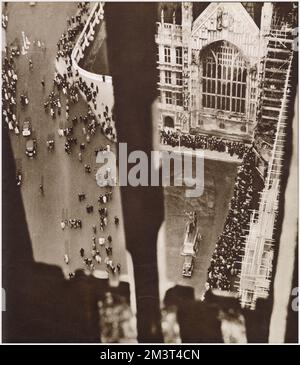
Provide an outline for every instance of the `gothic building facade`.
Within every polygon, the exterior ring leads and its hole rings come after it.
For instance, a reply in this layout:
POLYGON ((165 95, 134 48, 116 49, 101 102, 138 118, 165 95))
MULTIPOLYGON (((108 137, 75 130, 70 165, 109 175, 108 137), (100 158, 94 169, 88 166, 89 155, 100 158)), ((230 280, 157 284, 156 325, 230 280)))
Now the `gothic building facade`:
POLYGON ((262 61, 266 53, 265 33, 269 28, 271 20, 270 3, 265 3, 260 6, 259 13, 254 13, 251 3, 206 3, 198 12, 194 10, 198 3, 182 2, 179 9, 173 8, 171 14, 167 7, 161 6, 157 28, 156 41, 158 48, 158 62, 159 78, 158 87, 160 94, 159 102, 160 116, 158 123, 160 127, 169 127, 179 130, 183 133, 195 133, 210 134, 230 139, 250 141, 256 124, 256 118, 262 61))

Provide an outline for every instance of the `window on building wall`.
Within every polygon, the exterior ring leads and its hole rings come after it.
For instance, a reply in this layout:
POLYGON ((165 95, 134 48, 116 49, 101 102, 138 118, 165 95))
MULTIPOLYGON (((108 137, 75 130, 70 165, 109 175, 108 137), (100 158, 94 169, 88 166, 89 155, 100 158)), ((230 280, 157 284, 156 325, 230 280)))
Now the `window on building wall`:
POLYGON ((164 46, 164 57, 165 63, 171 63, 171 51, 170 47, 166 46, 165 48, 164 46))
POLYGON ((182 73, 180 72, 176 72, 176 85, 181 86, 182 86, 182 73))
POLYGON ((172 104, 172 92, 166 91, 165 96, 166 104, 172 104))
POLYGON ((253 88, 252 86, 251 91, 251 99, 255 99, 256 97, 256 88, 253 88))
POLYGON ((255 111, 255 105, 256 104, 252 103, 250 105, 250 114, 253 118, 255 111))
POLYGON ((176 98, 176 105, 178 106, 182 106, 183 104, 183 100, 182 93, 177 93, 175 94, 176 98))
POLYGON ((165 71, 165 83, 167 84, 171 84, 171 71, 165 71))
POLYGON ((180 64, 181 66, 182 62, 182 47, 176 47, 176 64, 180 64))
POLYGON ((217 109, 232 112, 245 113, 246 93, 246 85, 247 71, 245 61, 237 48, 226 41, 217 42, 208 48, 202 56, 202 97, 203 95, 202 103, 203 107, 217 109))
POLYGON ((196 100, 195 95, 191 95, 191 101, 192 107, 195 107, 196 105, 196 100))

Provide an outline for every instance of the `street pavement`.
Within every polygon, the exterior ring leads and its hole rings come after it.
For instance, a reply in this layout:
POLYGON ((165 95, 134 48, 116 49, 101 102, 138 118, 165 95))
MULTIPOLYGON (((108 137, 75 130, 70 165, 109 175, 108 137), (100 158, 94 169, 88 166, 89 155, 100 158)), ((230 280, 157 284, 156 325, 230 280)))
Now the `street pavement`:
MULTIPOLYGON (((97 197, 105 192, 105 188, 101 188, 96 184, 95 175, 97 168, 94 150, 99 147, 110 143, 98 130, 91 140, 83 154, 83 163, 78 161, 79 144, 85 140, 80 124, 75 129, 75 136, 78 140, 78 145, 73 147, 73 151, 71 155, 66 154, 64 150, 65 138, 58 135, 58 126, 65 123, 65 98, 61 92, 62 114, 54 120, 44 111, 43 104, 52 90, 55 65, 56 46, 61 34, 67 29, 66 18, 76 13, 77 3, 70 2, 56 3, 36 3, 35 7, 26 3, 8 3, 7 8, 9 18, 6 39, 8 45, 17 41, 22 48, 23 36, 27 37, 30 43, 27 55, 20 55, 16 62, 18 78, 17 92, 18 110, 17 118, 21 127, 26 119, 30 119, 33 127, 33 133, 37 140, 37 158, 30 160, 25 154, 25 138, 20 135, 10 134, 17 166, 21 168, 23 176, 22 193, 26 216, 32 243, 35 261, 59 265, 66 274, 84 266, 79 253, 80 247, 84 248, 86 255, 90 257, 93 233, 92 224, 98 225, 96 238, 111 235, 113 239, 113 262, 121 264, 121 274, 127 274, 123 225, 119 188, 114 188, 112 201, 106 205, 109 215, 109 223, 104 232, 99 231, 99 219, 97 197), (68 228, 62 230, 60 224, 61 220, 67 218, 78 218, 82 220, 84 226, 81 230, 68 228), (47 152, 46 141, 49 135, 55 135, 55 152, 47 152), (21 93, 27 93, 29 100, 29 105, 22 109, 19 99, 21 93), (87 214, 85 208, 87 203, 94 205, 94 214, 87 214), (90 164, 92 168, 92 174, 86 174, 84 170, 84 163, 90 164), (86 201, 79 203, 77 195, 83 191, 86 195, 86 201), (116 214, 120 219, 119 227, 115 227, 113 219, 116 214), (64 256, 67 252, 71 260, 67 266, 64 262, 64 256), (41 195, 38 188, 42 180, 45 194, 41 195), (29 58, 33 63, 33 70, 29 71, 29 58), (41 79, 45 79, 45 90, 41 84, 41 79)), ((81 98, 78 104, 70 104, 70 120, 76 115, 87 113, 87 104, 81 98)), ((106 255, 103 247, 101 253, 103 261, 100 265, 96 265, 96 270, 105 270, 104 259, 106 255)))
POLYGON ((188 198, 185 196, 186 186, 165 187, 165 210, 166 222, 164 234, 161 245, 162 253, 166 258, 165 278, 168 281, 167 288, 174 284, 194 287, 196 299, 201 299, 205 291, 205 285, 207 277, 207 270, 210 264, 210 260, 216 244, 218 235, 222 233, 223 227, 227 214, 234 187, 235 178, 237 171, 237 163, 205 159, 204 164, 204 188, 203 193, 200 197, 194 198, 188 198), (195 259, 194 268, 192 277, 188 278, 182 276, 182 268, 184 259, 181 253, 185 235, 185 225, 187 221, 187 217, 184 212, 197 211, 198 228, 202 238, 199 245, 199 250, 195 259))

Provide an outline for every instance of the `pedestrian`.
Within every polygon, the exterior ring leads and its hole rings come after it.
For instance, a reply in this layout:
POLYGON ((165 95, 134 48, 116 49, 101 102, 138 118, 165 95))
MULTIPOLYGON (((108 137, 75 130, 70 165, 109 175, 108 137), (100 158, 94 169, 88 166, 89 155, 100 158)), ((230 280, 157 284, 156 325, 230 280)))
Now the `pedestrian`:
POLYGON ((117 265, 118 274, 119 272, 120 274, 121 268, 121 266, 119 262, 117 265))
POLYGON ((45 86, 45 82, 43 78, 41 81, 42 88, 43 87, 44 89, 45 86))
POLYGON ((64 255, 64 260, 66 264, 69 264, 69 258, 67 254, 64 255))
POLYGON ((42 182, 39 186, 40 191, 43 196, 44 193, 44 188, 42 182))
POLYGON ((78 158, 81 163, 82 161, 82 154, 80 151, 78 154, 78 158))
POLYGON ((31 59, 29 59, 29 68, 31 72, 33 69, 33 64, 31 59))
POLYGON ((84 251, 85 252, 83 248, 81 248, 80 251, 80 255, 83 259, 84 255, 84 251))
POLYGON ((63 230, 64 230, 66 226, 65 222, 63 219, 60 224, 61 224, 62 231, 63 230))

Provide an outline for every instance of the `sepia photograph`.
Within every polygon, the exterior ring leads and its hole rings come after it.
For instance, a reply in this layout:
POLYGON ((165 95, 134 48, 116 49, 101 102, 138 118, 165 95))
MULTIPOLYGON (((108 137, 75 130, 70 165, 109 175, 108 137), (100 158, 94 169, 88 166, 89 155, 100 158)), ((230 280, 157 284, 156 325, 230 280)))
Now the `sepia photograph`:
MULTIPOLYGON (((298 344, 298 124, 298 2, 220 2, 50 1, 2 1, 1 65, 2 69, 2 257, 2 344, 177 344, 298 344)), ((131 362, 137 356, 134 352, 118 353, 116 347, 100 354, 100 359, 122 359, 131 362)), ((143 359, 175 359, 175 352, 148 352, 143 359)), ((179 355, 188 360, 201 358, 197 349, 179 355)))

